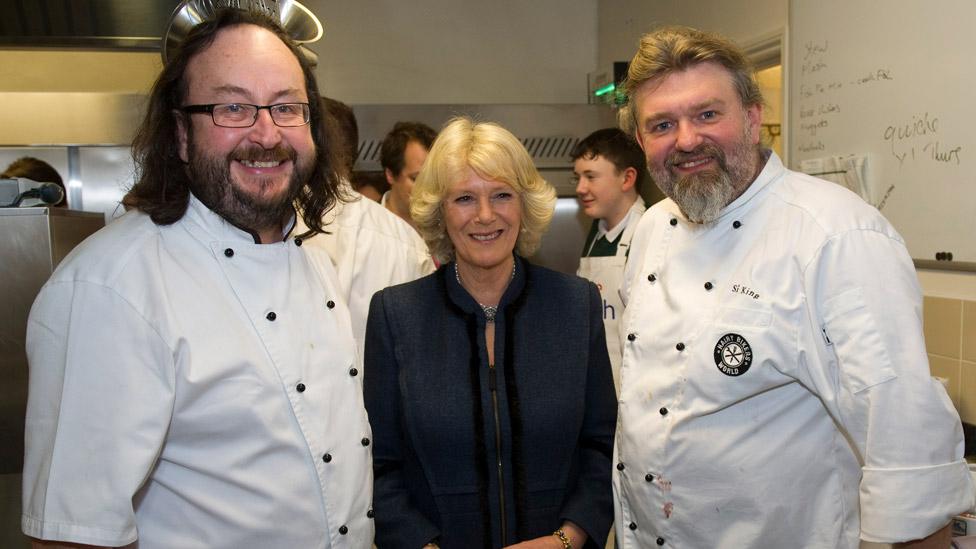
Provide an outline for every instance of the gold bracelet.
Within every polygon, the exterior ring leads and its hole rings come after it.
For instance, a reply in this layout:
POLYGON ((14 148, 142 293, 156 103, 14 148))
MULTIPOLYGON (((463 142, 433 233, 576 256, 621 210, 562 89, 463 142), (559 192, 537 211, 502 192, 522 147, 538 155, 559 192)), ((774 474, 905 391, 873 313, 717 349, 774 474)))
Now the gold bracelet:
POLYGON ((557 537, 562 544, 564 549, 573 549, 573 545, 569 538, 566 534, 562 529, 558 529, 551 534, 557 537))

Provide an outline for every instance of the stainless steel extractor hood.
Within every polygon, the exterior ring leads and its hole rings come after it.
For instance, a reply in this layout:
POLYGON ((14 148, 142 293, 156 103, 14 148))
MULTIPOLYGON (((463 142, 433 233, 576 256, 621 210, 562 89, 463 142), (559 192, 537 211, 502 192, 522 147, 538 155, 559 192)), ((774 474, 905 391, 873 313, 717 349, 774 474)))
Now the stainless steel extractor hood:
MULTIPOLYGON (((165 44, 171 49, 180 42, 191 27, 223 6, 256 9, 281 18, 282 25, 295 40, 302 44, 316 41, 322 36, 322 28, 317 18, 299 2, 292 0, 190 0, 182 6, 180 0, 2 0, 0 12, 0 47, 35 47, 142 50, 160 51, 165 44), (168 43, 164 38, 169 30, 168 43)), ((314 62, 314 55, 308 49, 306 54, 314 62)))
POLYGON ((3 0, 3 14, 0 18, 0 47, 67 47, 107 49, 150 50, 159 51, 165 29, 180 0, 3 0))

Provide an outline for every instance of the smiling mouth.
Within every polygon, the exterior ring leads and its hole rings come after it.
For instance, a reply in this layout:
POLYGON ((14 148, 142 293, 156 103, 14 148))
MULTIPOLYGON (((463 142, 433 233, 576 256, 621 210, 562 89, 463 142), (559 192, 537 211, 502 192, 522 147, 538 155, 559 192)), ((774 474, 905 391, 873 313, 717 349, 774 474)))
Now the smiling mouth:
POLYGON ((485 242, 492 241, 500 237, 503 231, 500 229, 489 233, 477 233, 471 234, 471 237, 481 242, 485 242))
POLYGON ((697 159, 684 162, 674 163, 675 166, 680 169, 692 169, 710 162, 713 158, 707 157, 705 158, 697 159))
POLYGON ((243 160, 243 159, 238 161, 244 166, 248 168, 273 168, 278 166, 282 164, 282 160, 266 161, 261 161, 243 160))
POLYGON ((253 146, 243 147, 235 151, 231 158, 245 168, 250 169, 262 170, 267 169, 275 169, 289 161, 293 162, 297 159, 297 155, 293 148, 280 144, 270 149, 265 149, 259 146, 253 146))

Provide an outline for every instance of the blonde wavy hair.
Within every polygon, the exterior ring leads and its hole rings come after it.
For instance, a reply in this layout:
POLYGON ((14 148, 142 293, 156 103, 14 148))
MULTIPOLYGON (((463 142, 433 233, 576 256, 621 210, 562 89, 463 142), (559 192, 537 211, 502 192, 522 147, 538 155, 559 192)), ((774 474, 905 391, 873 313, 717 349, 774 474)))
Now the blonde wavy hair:
POLYGON ((528 152, 516 137, 498 124, 487 122, 478 122, 466 117, 458 117, 450 120, 439 134, 433 145, 411 192, 410 211, 419 231, 433 256, 441 263, 453 261, 455 251, 444 224, 443 199, 454 185, 467 179, 471 170, 485 180, 502 182, 510 186, 520 198, 522 209, 521 226, 515 249, 520 255, 527 256, 536 251, 552 219, 556 200, 555 190, 537 171, 528 152))

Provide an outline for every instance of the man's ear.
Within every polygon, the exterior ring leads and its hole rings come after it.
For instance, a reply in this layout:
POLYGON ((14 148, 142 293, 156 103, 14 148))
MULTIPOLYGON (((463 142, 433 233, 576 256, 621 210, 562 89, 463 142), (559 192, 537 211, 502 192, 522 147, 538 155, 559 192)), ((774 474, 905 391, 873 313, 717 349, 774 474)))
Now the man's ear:
POLYGON ((749 125, 751 144, 755 145, 759 143, 761 134, 761 125, 763 108, 762 104, 757 104, 746 108, 746 115, 749 125))
POLYGON ((174 110, 172 114, 175 118, 177 129, 178 150, 180 159, 185 163, 189 163, 188 154, 188 126, 189 122, 187 118, 183 113, 174 110))
POLYGON ((623 172, 624 180, 621 186, 621 191, 628 192, 634 188, 637 180, 637 170, 633 167, 627 167, 623 172))
POLYGON ((388 184, 392 187, 394 186, 396 178, 394 176, 390 169, 386 168, 384 170, 385 177, 388 184))

